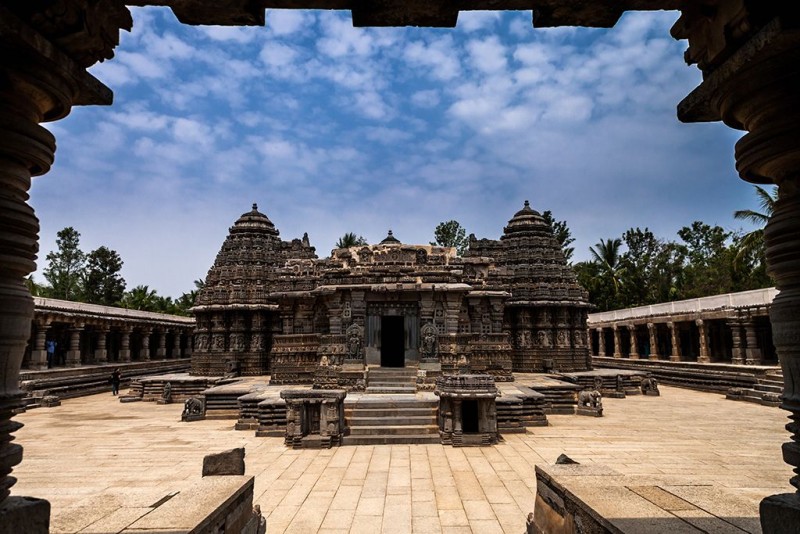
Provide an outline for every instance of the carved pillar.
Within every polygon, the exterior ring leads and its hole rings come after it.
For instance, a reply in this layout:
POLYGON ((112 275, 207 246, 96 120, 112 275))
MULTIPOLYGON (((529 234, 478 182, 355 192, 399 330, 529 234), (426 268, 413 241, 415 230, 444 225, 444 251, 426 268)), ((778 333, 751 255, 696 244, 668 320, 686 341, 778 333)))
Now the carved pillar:
POLYGON ((671 348, 670 361, 681 361, 681 351, 679 329, 673 322, 667 322, 668 326, 670 330, 671 342, 671 348))
POLYGON ((607 357, 605 342, 604 330, 602 327, 598 327, 596 330, 598 334, 598 352, 600 357, 607 357))
POLYGON ((748 365, 755 365, 763 363, 763 355, 758 343, 757 329, 754 322, 751 320, 745 322, 744 326, 746 334, 745 362, 744 363, 748 365))
POLYGON ((36 370, 40 370, 47 369, 48 365, 46 347, 46 334, 50 327, 49 323, 42 321, 38 321, 36 324, 36 331, 34 340, 34 344, 31 356, 31 361, 30 368, 36 370))
POLYGON ((166 341, 166 330, 161 329, 156 332, 158 343, 156 353, 156 359, 166 359, 167 354, 166 341))
POLYGON ((462 400, 456 397, 453 401, 453 432, 457 434, 462 434, 462 400))
POLYGON ((141 332, 141 345, 139 353, 139 361, 150 361, 150 340, 151 330, 147 329, 143 329, 141 332))
POLYGON ((107 336, 109 332, 108 327, 102 326, 96 331, 97 339, 97 343, 96 348, 94 352, 94 357, 95 363, 107 363, 107 336))
POLYGON ((697 363, 710 363, 710 359, 708 343, 708 335, 706 323, 701 319, 697 319, 695 322, 698 328, 699 346, 699 355, 697 359, 697 363))
POLYGON ((657 360, 660 358, 658 344, 658 337, 657 328, 656 324, 652 323, 647 323, 647 327, 649 335, 650 351, 649 360, 657 360))
POLYGON ((68 367, 75 367, 81 365, 81 348, 80 344, 81 334, 84 328, 84 324, 75 324, 70 329, 70 338, 69 349, 66 355, 65 365, 68 367))
MULTIPOLYGON (((790 412, 791 441, 783 445, 783 459, 795 469, 791 484, 800 491, 800 197, 800 68, 800 17, 793 3, 745 3, 740 0, 726 0, 710 11, 701 3, 686 4, 672 31, 675 38, 689 38, 687 60, 703 69, 703 83, 678 106, 679 119, 686 122, 722 121, 730 127, 748 132, 736 143, 736 167, 741 178, 749 182, 779 185, 779 196, 764 233, 768 271, 776 282, 779 292, 770 309, 773 339, 784 375, 783 408, 790 412)), ((776 533, 795 532, 800 521, 800 496, 796 493, 767 497, 761 504, 761 525, 764 532, 776 533)))
POLYGON ((630 353, 629 357, 632 359, 639 359, 638 346, 638 342, 636 332, 636 324, 632 324, 628 326, 630 342, 630 353))
POLYGON ((172 359, 173 358, 181 358, 181 331, 176 329, 173 333, 172 359))
POLYGON ((130 340, 131 328, 126 326, 122 328, 120 334, 120 339, 119 362, 131 362, 130 340))
POLYGON ((622 354, 621 353, 621 345, 620 332, 618 326, 614 324, 613 328, 614 348, 613 358, 621 358, 622 354))
POLYGON ((745 363, 745 338, 742 332, 742 323, 737 319, 731 318, 726 321, 732 333, 732 364, 741 365, 745 363))
MULTIPOLYGON (((594 354, 594 350, 592 340, 592 329, 588 327, 586 329, 586 339, 588 340, 590 353, 591 356, 595 356, 599 355, 599 351, 598 349, 598 354, 594 354)), ((599 350, 599 345, 598 348, 599 350)))

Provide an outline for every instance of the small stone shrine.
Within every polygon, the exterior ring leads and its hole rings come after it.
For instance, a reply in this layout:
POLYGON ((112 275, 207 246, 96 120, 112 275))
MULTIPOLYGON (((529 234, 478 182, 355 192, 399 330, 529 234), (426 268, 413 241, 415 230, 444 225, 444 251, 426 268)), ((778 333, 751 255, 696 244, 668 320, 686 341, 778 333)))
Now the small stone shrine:
POLYGON ((290 389, 281 391, 280 396, 286 403, 286 423, 285 444, 296 449, 307 448, 328 448, 341 445, 342 439, 346 434, 347 429, 344 418, 344 399, 348 393, 344 390, 312 390, 290 389))
POLYGON ((656 379, 651 377, 646 377, 641 380, 640 386, 642 395, 651 396, 660 396, 660 392, 658 388, 658 384, 656 379))
POLYGON ((452 247, 404 244, 391 233, 381 243, 333 250, 329 258, 319 259, 307 236, 283 242, 274 224, 255 206, 235 222, 206 278, 193 309, 196 319, 191 374, 217 377, 233 371, 240 375, 270 375, 271 384, 312 384, 321 389, 363 390, 368 367, 417 367, 423 389, 432 387, 437 377, 451 372, 489 374, 497 381, 513 381, 513 372, 576 371, 591 369, 586 326, 588 301, 547 222, 527 203, 512 217, 499 240, 469 238, 469 248, 461 258, 452 247))
POLYGON ((434 394, 439 397, 438 423, 442 444, 448 444, 456 447, 476 445, 491 445, 497 443, 498 437, 497 412, 495 402, 498 392, 493 378, 489 375, 465 375, 447 375, 437 379, 434 394))

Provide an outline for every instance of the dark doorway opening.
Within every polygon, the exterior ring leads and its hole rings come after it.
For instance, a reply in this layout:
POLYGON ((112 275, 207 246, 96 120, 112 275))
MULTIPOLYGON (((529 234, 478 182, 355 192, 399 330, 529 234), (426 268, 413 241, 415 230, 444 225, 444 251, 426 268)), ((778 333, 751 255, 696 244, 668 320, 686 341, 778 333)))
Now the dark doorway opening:
POLYGON ((404 337, 404 320, 403 316, 381 316, 381 367, 404 367, 405 354, 404 337))
POLYGON ((479 433, 478 401, 476 400, 462 400, 462 432, 466 434, 469 433, 479 433))

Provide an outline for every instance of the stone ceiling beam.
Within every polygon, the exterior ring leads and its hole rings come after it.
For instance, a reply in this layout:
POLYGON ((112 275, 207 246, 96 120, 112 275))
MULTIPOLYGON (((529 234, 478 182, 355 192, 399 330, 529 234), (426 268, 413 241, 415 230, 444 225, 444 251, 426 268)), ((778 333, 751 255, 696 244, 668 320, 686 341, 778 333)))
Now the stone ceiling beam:
POLYGON ((479 10, 506 11, 533 11, 533 24, 538 27, 575 26, 600 27, 613 27, 624 11, 647 10, 672 10, 680 8, 684 2, 679 0, 331 0, 130 0, 125 4, 139 6, 168 6, 182 23, 197 25, 264 25, 266 20, 265 9, 278 9, 348 10, 352 12, 354 26, 399 26, 456 27, 459 12, 479 10))

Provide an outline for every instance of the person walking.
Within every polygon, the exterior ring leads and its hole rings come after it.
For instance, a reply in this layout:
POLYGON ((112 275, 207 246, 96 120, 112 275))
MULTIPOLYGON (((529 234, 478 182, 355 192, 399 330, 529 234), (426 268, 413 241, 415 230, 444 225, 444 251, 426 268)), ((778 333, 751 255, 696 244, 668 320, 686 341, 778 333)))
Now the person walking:
POLYGON ((121 381, 121 373, 119 368, 115 368, 111 375, 112 395, 116 396, 118 394, 121 381))
POLYGON ((54 364, 54 359, 57 343, 53 340, 48 340, 46 344, 47 362, 47 367, 52 368, 54 364))

